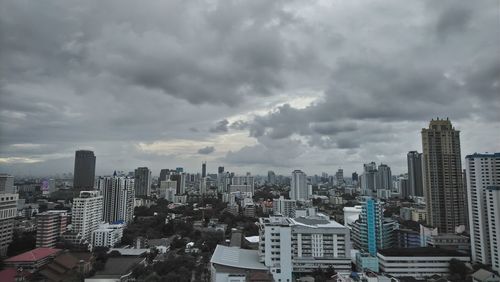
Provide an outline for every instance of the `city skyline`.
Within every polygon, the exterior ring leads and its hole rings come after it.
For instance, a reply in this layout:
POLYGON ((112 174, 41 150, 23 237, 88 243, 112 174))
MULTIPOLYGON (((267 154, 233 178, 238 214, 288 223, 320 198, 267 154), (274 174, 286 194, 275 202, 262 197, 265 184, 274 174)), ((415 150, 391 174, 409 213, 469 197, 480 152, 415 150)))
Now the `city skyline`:
POLYGON ((47 3, 29 3, 14 1, 4 4, 0 14, 3 42, 0 94, 0 171, 16 175, 47 175, 71 171, 74 152, 81 149, 93 150, 97 158, 96 173, 100 175, 147 166, 156 174, 163 168, 182 166, 188 171, 198 171, 203 160, 208 162, 208 172, 213 173, 217 165, 242 174, 248 171, 263 175, 270 169, 284 175, 298 168, 311 175, 343 169, 347 172, 361 171, 363 162, 387 163, 395 174, 405 173, 407 151, 423 151, 417 135, 430 119, 449 117, 461 132, 462 154, 500 151, 500 144, 490 140, 500 140, 499 56, 500 37, 496 31, 498 16, 497 1, 482 1, 478 3, 376 1, 359 5, 348 1, 315 3, 251 1, 224 5, 211 3, 162 2, 146 5, 124 0, 118 5, 93 2, 73 3, 58 1, 47 3), (33 36, 19 37, 27 32, 33 36))

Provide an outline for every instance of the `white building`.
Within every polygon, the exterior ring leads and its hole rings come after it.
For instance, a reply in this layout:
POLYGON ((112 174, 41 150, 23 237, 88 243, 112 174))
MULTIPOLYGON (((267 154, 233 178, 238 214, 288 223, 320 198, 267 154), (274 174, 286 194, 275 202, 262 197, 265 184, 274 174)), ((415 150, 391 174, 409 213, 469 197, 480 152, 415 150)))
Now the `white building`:
POLYGON ((392 249, 379 250, 377 254, 379 261, 380 271, 384 273, 397 277, 409 277, 420 278, 429 277, 433 275, 445 275, 449 274, 449 263, 451 259, 456 259, 465 263, 469 262, 470 260, 469 256, 455 251, 447 250, 436 248, 394 248, 392 249))
POLYGON ((303 201, 307 201, 309 198, 309 194, 307 182, 307 177, 305 173, 300 170, 294 170, 292 173, 291 183, 290 190, 290 199, 295 200, 303 201))
POLYGON ((97 229, 102 220, 103 210, 103 196, 100 195, 99 191, 81 191, 78 198, 74 198, 73 202, 72 217, 72 221, 73 233, 80 233, 83 238, 89 242, 91 241, 91 235, 93 230, 97 229))
POLYGON ((99 188, 102 193, 104 202, 103 217, 103 221, 111 223, 119 221, 129 222, 133 219, 135 191, 134 190, 134 179, 125 177, 121 177, 115 175, 112 177, 103 177, 99 178, 99 188))
POLYGON ((113 247, 120 242, 123 235, 123 231, 124 227, 123 224, 114 224, 104 223, 106 224, 99 225, 98 229, 94 230, 92 233, 92 238, 91 243, 93 247, 113 247))
POLYGON ((210 261, 211 265, 211 282, 246 282, 252 275, 257 274, 269 276, 269 269, 261 262, 259 262, 259 255, 257 250, 251 250, 241 249, 237 247, 230 247, 221 245, 217 245, 210 261))
POLYGON ((14 225, 13 220, 17 215, 17 203, 19 195, 10 193, 0 193, 0 257, 6 255, 9 244, 12 242, 14 225))
POLYGON ((351 268, 349 229, 337 222, 330 220, 326 215, 318 214, 314 216, 293 218, 283 217, 278 217, 260 218, 259 223, 259 234, 260 238, 259 249, 259 260, 269 267, 275 281, 292 281, 292 273, 300 275, 309 273, 320 267, 326 270, 329 266, 333 266, 337 272, 345 273, 349 273, 351 268))
POLYGON ((231 179, 231 192, 240 191, 245 192, 249 192, 254 193, 254 176, 251 176, 248 172, 247 175, 243 176, 233 176, 231 179), (233 191, 232 187, 238 187, 238 190, 233 191))
POLYGON ((273 199, 273 211, 274 215, 281 215, 287 217, 295 217, 296 204, 296 200, 283 199, 285 198, 281 195, 279 199, 273 199))
POLYGON ((466 156, 466 170, 467 188, 468 204, 472 260, 484 264, 491 264, 494 270, 500 271, 500 248, 499 244, 500 230, 500 152, 493 154, 475 154, 466 156))

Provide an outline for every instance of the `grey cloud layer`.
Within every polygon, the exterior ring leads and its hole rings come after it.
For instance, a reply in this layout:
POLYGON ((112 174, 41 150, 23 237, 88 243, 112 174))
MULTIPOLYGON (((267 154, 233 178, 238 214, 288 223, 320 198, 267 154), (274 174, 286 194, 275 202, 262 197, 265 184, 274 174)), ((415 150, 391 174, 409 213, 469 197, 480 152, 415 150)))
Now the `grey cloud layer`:
MULTIPOLYGON (((54 171, 71 165, 72 151, 82 147, 95 149, 103 168, 110 169, 119 164, 132 168, 138 165, 149 165, 158 169, 165 166, 185 165, 197 168, 203 154, 208 154, 222 164, 264 171, 271 165, 288 170, 293 166, 321 170, 343 165, 352 170, 369 160, 386 161, 400 167, 406 150, 419 149, 418 132, 434 116, 448 116, 459 125, 473 125, 488 139, 500 139, 497 129, 500 121, 500 67, 497 1, 383 1, 315 3, 292 1, 160 1, 144 3, 133 1, 20 1, 1 1, 0 24, 0 158, 34 158, 47 160, 47 166, 0 164, 6 171, 15 166, 17 170, 54 171), (138 150, 134 143, 190 139, 205 142, 186 153, 199 153, 188 160, 176 157, 178 152, 162 152, 162 156, 138 150), (207 145, 217 137, 248 130, 251 139, 257 140, 222 155, 219 144, 207 145), (291 100, 310 95, 320 98, 309 105, 298 107, 285 100, 274 107, 270 101, 288 95, 291 100), (234 121, 231 117, 242 115, 247 119, 234 121)), ((462 128, 465 150, 500 150, 495 144, 482 148, 483 144, 462 128)))

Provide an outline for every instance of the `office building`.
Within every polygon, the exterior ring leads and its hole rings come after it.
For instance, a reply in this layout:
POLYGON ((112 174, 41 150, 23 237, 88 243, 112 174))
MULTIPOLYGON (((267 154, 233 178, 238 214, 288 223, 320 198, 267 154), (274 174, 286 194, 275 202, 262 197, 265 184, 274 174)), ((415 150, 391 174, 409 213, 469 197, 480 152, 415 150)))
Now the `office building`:
POLYGON ((334 221, 330 220, 327 216, 319 214, 296 218, 280 217, 259 218, 259 235, 260 239, 259 248, 259 259, 270 269, 275 281, 292 281, 293 275, 301 275, 310 273, 319 268, 326 269, 332 265, 338 273, 350 273, 351 268, 350 249, 350 240, 348 228, 334 221))
POLYGON ((79 238, 90 243, 92 231, 97 229, 103 218, 103 197, 98 191, 94 190, 95 191, 81 191, 78 197, 73 199, 72 218, 72 224, 74 236, 75 238, 79 238))
POLYGON ((335 176, 336 184, 336 185, 340 185, 339 186, 344 184, 344 180, 343 169, 338 169, 338 171, 337 171, 335 176))
POLYGON ((415 196, 422 197, 424 196, 423 189, 422 161, 422 153, 418 153, 417 151, 411 151, 407 154, 408 176, 408 190, 409 188, 408 196, 415 196))
POLYGON ((0 258, 6 255, 9 244, 12 242, 14 225, 13 221, 17 214, 17 208, 18 194, 6 193, 0 193, 0 258))
POLYGON ((171 175, 171 180, 176 181, 177 186, 176 187, 176 195, 184 195, 186 192, 186 174, 184 173, 181 173, 177 174, 171 175))
POLYGON ((77 150, 75 154, 74 175, 73 188, 77 190, 94 190, 95 173, 95 169, 96 159, 94 152, 86 150, 77 150))
POLYGON ((360 177, 361 185, 361 191, 362 195, 369 196, 376 195, 377 185, 378 181, 377 180, 378 177, 376 165, 374 162, 372 162, 368 164, 364 164, 364 168, 363 173, 360 177))
POLYGON ((140 167, 136 169, 135 170, 135 179, 134 183, 135 195, 137 197, 150 197, 151 195, 151 189, 152 175, 151 170, 146 167, 140 167))
POLYGON ((292 173, 291 183, 290 190, 290 199, 298 201, 307 201, 310 195, 309 194, 307 182, 307 175, 303 172, 300 170, 294 170, 292 173))
POLYGON ((276 185, 276 175, 274 171, 268 171, 268 178, 267 180, 268 184, 272 185, 276 185))
POLYGON ((98 247, 107 247, 111 248, 115 246, 120 243, 123 235, 124 224, 112 224, 106 223, 100 225, 97 229, 92 232, 92 238, 91 243, 93 248, 98 247))
POLYGON ((7 193, 12 194, 16 192, 15 190, 14 183, 14 178, 12 175, 1 173, 0 176, 0 193, 7 193))
POLYGON ((427 216, 427 224, 438 228, 439 233, 454 233, 456 228, 460 226, 467 226, 467 213, 466 190, 463 183, 461 160, 459 131, 454 129, 451 123, 448 119, 444 120, 431 120, 428 128, 422 128, 422 133, 424 186, 424 192, 426 200, 427 216))
POLYGON ((434 275, 441 275, 445 276, 450 274, 450 262, 453 258, 467 264, 471 260, 467 255, 454 251, 435 248, 392 248, 390 249, 379 250, 377 256, 379 261, 380 271, 386 274, 398 277, 411 277, 420 279, 424 278, 428 278, 434 275))
POLYGON ((351 179, 353 183, 357 183, 359 179, 357 172, 353 172, 351 178, 351 179))
POLYGON ((500 237, 500 153, 492 154, 475 154, 466 156, 466 167, 467 193, 469 209, 469 216, 472 261, 492 266, 493 270, 500 271, 500 247, 499 243, 500 237))
POLYGON ((203 162, 202 165, 202 178, 206 177, 207 175, 207 171, 206 164, 207 166, 206 162, 203 162))
POLYGON ((380 201, 372 198, 365 198, 365 202, 363 203, 359 219, 353 223, 351 233, 353 244, 355 249, 358 249, 362 252, 366 252, 375 257, 377 253, 377 250, 382 249, 390 248, 394 246, 394 232, 397 228, 397 223, 391 219, 387 218, 384 218, 382 205, 380 201))
POLYGON ((64 210, 50 210, 36 215, 36 223, 37 227, 36 234, 36 247, 55 247, 56 243, 63 233, 66 231, 68 223, 68 213, 64 210))
POLYGON ((169 169, 161 169, 160 174, 158 181, 159 182, 163 181, 171 179, 170 178, 171 170, 169 169))
POLYGON ((274 215, 282 215, 282 216, 294 218, 295 216, 296 205, 296 201, 295 200, 283 199, 285 198, 281 195, 279 199, 273 199, 273 211, 274 215))
POLYGON ((247 190, 251 191, 253 195, 255 185, 254 182, 254 176, 251 176, 250 173, 246 173, 248 174, 244 176, 233 176, 231 179, 231 186, 244 186, 248 187, 247 190))
POLYGON ((385 164, 380 164, 378 167, 376 179, 377 182, 376 187, 379 191, 380 189, 385 190, 392 190, 393 186, 392 185, 393 181, 392 178, 392 174, 391 170, 389 166, 385 164))
POLYGON ((134 179, 123 177, 119 177, 115 175, 112 177, 103 177, 99 179, 99 187, 101 192, 102 192, 104 204, 103 209, 103 222, 112 223, 120 221, 127 223, 133 219, 135 193, 134 192, 134 179))

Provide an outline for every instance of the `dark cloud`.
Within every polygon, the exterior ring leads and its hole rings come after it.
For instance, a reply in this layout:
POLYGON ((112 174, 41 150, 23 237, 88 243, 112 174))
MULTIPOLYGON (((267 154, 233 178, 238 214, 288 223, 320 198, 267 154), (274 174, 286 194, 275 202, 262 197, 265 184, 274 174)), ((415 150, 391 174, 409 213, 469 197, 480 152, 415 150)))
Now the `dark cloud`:
POLYGON ((198 154, 202 154, 205 155, 213 153, 215 150, 216 149, 212 146, 209 146, 202 148, 198 150, 198 154))
POLYGON ((227 132, 228 130, 229 121, 225 119, 220 121, 215 125, 215 127, 210 128, 210 132, 216 133, 220 133, 227 132))
POLYGON ((329 170, 336 166, 353 169, 368 161, 382 161, 403 168, 405 152, 421 148, 419 132, 433 116, 449 116, 462 133, 463 152, 500 150, 497 143, 483 141, 499 139, 500 102, 498 98, 500 70, 497 1, 372 1, 359 5, 346 1, 333 4, 292 1, 157 1, 145 4, 134 1, 20 1, 2 1, 0 15, 0 170, 33 173, 55 172, 72 167, 72 156, 77 148, 91 148, 98 154, 98 167, 106 172, 116 169, 130 169, 142 165, 160 168, 182 166, 198 169, 202 157, 196 151, 217 143, 217 150, 202 158, 228 166, 266 172, 269 166, 289 168, 294 166, 329 170))

